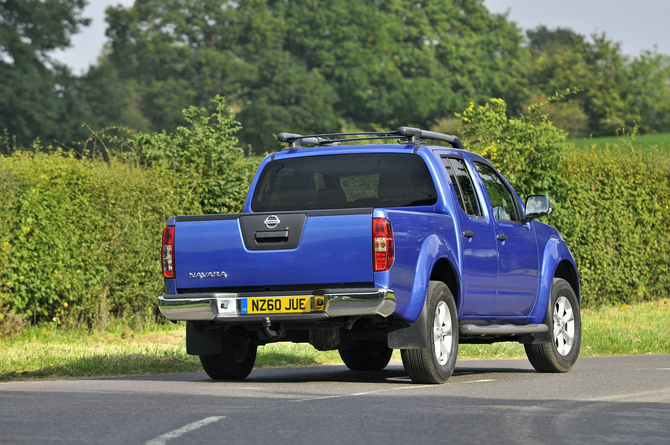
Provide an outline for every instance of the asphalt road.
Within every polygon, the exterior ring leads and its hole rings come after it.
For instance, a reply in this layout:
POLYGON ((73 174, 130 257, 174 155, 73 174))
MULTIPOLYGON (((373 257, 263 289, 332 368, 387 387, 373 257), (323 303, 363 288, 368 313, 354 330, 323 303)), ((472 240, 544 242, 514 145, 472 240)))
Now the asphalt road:
POLYGON ((526 360, 499 360, 459 361, 454 376, 444 385, 412 385, 399 363, 393 363, 383 372, 368 373, 348 371, 344 366, 257 369, 243 382, 212 381, 203 373, 150 376, 17 382, 0 384, 0 444, 77 443, 172 445, 210 443, 233 444, 406 444, 423 443, 450 444, 529 443, 566 444, 597 443, 670 444, 670 355, 653 356, 581 358, 568 374, 538 374, 526 360))

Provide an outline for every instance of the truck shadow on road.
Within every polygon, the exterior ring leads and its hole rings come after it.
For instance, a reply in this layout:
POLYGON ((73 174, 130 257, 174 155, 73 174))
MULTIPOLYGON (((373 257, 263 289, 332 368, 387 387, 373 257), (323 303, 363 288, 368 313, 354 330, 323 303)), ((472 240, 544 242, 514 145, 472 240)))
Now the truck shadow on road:
MULTIPOLYGON (((387 383, 404 384, 412 383, 402 365, 397 363, 392 363, 381 371, 351 371, 343 365, 267 368, 256 368, 245 380, 236 382, 259 383, 299 383, 322 382, 359 383, 387 383)), ((520 374, 537 373, 531 368, 502 362, 508 366, 485 366, 491 363, 482 364, 482 366, 470 366, 470 362, 465 366, 456 366, 452 379, 473 379, 494 378, 503 374, 510 377, 520 374)), ((118 377, 114 379, 134 380, 186 381, 217 384, 230 381, 210 379, 204 372, 193 373, 118 377)))

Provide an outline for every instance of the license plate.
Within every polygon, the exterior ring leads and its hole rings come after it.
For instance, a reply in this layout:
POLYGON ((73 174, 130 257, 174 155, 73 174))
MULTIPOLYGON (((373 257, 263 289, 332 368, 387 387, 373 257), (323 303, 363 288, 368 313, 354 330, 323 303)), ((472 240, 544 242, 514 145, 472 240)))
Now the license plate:
POLYGON ((266 314, 289 313, 303 313, 311 311, 311 296, 293 296, 291 297, 263 297, 245 298, 241 299, 241 314, 266 314))

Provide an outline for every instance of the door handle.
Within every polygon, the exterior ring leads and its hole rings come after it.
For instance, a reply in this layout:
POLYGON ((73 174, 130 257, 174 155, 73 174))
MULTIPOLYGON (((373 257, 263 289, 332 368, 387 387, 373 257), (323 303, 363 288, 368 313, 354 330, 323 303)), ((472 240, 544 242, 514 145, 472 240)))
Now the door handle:
POLYGON ((470 238, 474 237, 474 232, 470 231, 464 231, 463 234, 466 238, 470 238))
POLYGON ((497 239, 501 241, 505 241, 507 238, 507 236, 503 234, 499 234, 498 236, 497 234, 497 239))

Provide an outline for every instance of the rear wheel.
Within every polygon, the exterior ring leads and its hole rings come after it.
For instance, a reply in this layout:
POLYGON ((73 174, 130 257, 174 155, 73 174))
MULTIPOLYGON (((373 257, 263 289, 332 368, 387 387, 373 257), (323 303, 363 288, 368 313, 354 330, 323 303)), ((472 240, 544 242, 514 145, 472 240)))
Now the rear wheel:
POLYGON ((213 355, 200 355, 199 357, 203 367, 206 372, 212 379, 221 380, 239 380, 244 379, 249 375, 253 368, 255 361, 257 350, 257 345, 256 338, 251 336, 237 337, 233 337, 230 331, 226 331, 223 336, 222 353, 213 355))
POLYGON ((426 383, 433 384, 446 382, 454 371, 458 348, 458 329, 457 308, 450 290, 444 283, 436 281, 430 281, 426 299, 426 308, 428 317, 426 329, 427 347, 423 348, 401 350, 401 354, 404 367, 412 381, 416 383, 426 383))
POLYGON ((388 364, 391 358, 393 351, 385 342, 376 342, 372 343, 362 344, 354 348, 340 349, 338 351, 344 363, 349 369, 359 371, 378 371, 384 369, 388 364))
POLYGON ((551 307, 551 343, 546 343, 525 345, 526 354, 533 367, 540 372, 562 373, 570 370, 578 358, 581 340, 581 321, 579 303, 573 290, 569 283, 563 279, 555 278, 552 284, 550 301, 551 307))

